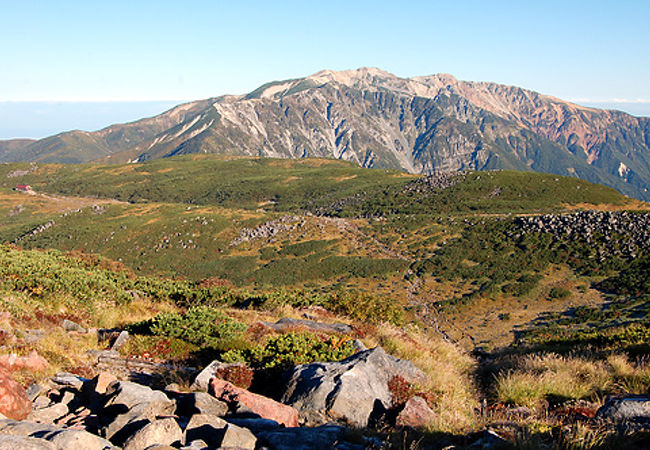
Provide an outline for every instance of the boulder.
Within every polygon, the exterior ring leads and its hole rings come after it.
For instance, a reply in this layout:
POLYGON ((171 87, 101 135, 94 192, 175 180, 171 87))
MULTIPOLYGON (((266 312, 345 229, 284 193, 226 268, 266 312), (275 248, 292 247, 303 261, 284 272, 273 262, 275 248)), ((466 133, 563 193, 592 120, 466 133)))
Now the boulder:
POLYGON ((0 366, 11 372, 22 370, 27 370, 33 372, 37 372, 42 371, 48 368, 49 364, 46 359, 39 355, 36 350, 32 350, 27 356, 18 356, 15 354, 10 354, 0 355, 0 366))
POLYGON ((204 392, 194 392, 196 393, 185 394, 181 394, 176 398, 177 404, 176 415, 189 417, 195 414, 208 414, 218 416, 223 416, 227 414, 229 409, 226 403, 217 399, 209 394, 204 392))
POLYGON ((85 333, 86 331, 82 326, 75 322, 67 319, 64 319, 62 323, 62 327, 65 331, 70 332, 76 332, 85 333))
POLYGON ((612 421, 650 421, 650 397, 646 395, 635 395, 610 399, 596 412, 596 418, 612 421))
POLYGON ((345 441, 345 435, 347 431, 344 427, 333 425, 327 425, 311 428, 293 428, 262 432, 258 434, 259 442, 264 446, 272 448, 275 450, 315 450, 327 448, 332 449, 355 449, 362 450, 366 446, 352 444, 345 441))
POLYGON ((417 428, 421 428, 429 426, 436 417, 435 412, 430 409, 425 399, 418 396, 414 396, 407 401, 404 407, 397 417, 396 422, 397 426, 417 428))
POLYGON ((77 375, 69 373, 60 373, 55 376, 49 379, 52 383, 61 387, 66 387, 75 389, 80 391, 83 387, 85 383, 89 381, 87 378, 81 377, 77 375))
POLYGON ((0 449, 15 450, 57 450, 57 447, 52 443, 42 439, 22 436, 0 435, 0 449))
POLYGON ((209 390, 210 380, 216 376, 216 371, 222 369, 234 366, 244 366, 240 363, 225 363, 218 360, 214 360, 199 373, 194 380, 193 384, 191 385, 191 389, 197 391, 201 391, 206 392, 209 390))
POLYGON ((128 332, 124 330, 119 333, 119 334, 113 343, 111 347, 111 351, 116 351, 123 347, 129 339, 130 337, 128 332))
POLYGON ((251 393, 250 391, 237 387, 231 383, 217 378, 213 378, 210 383, 210 393, 218 399, 223 401, 230 405, 235 409, 242 406, 261 417, 273 420, 288 427, 294 427, 298 426, 298 411, 294 408, 258 394, 251 393))
POLYGON ((116 405, 122 405, 129 409, 138 404, 153 402, 174 405, 171 401, 162 391, 154 390, 148 387, 133 382, 125 381, 114 381, 107 386, 105 393, 107 400, 105 404, 106 408, 116 405))
POLYGON ((409 382, 416 384, 425 384, 428 380, 426 375, 409 361, 399 359, 387 354, 380 346, 356 354, 340 362, 314 363, 297 366, 285 375, 285 389, 281 397, 282 402, 299 409, 301 422, 310 425, 319 425, 335 420, 340 420, 358 427, 367 427, 369 422, 383 415, 387 409, 391 407, 392 397, 388 387, 389 380, 394 376, 400 376, 409 382))
POLYGON ((165 418, 158 420, 154 420, 143 427, 126 440, 124 444, 124 450, 139 450, 144 449, 156 444, 167 445, 180 444, 183 438, 183 433, 175 419, 171 418, 165 418))
POLYGON ((254 449, 257 440, 254 434, 248 430, 227 422, 219 417, 207 414, 197 414, 192 417, 185 430, 185 438, 186 442, 201 441, 211 448, 229 448, 254 449))
POLYGON ((62 450, 74 449, 95 450, 118 450, 109 441, 93 434, 82 430, 65 429, 63 430, 51 433, 44 436, 45 439, 55 445, 56 448, 62 450))
POLYGON ((69 410, 67 405, 62 403, 56 403, 52 405, 44 408, 33 410, 27 417, 28 420, 33 422, 40 423, 53 424, 55 420, 62 417, 67 414, 69 410))
POLYGON ((274 323, 266 322, 259 322, 265 326, 273 329, 276 331, 282 332, 297 328, 302 328, 318 332, 347 334, 353 331, 349 325, 342 323, 324 323, 311 320, 287 318, 283 318, 274 323))
POLYGON ((207 414, 197 414, 192 416, 185 429, 185 442, 193 442, 199 440, 211 447, 219 447, 226 429, 228 422, 216 416, 207 414))
POLYGON ((27 417, 32 409, 32 405, 25 391, 12 377, 7 370, 0 368, 0 413, 10 419, 21 420, 27 417))
POLYGON ((104 426, 102 430, 104 436, 116 445, 120 445, 138 430, 150 422, 154 421, 158 417, 172 414, 175 407, 172 402, 152 401, 138 404, 132 407, 127 409, 120 413, 113 415, 114 411, 106 410, 102 412, 104 426))
POLYGON ((233 448, 255 450, 257 439, 254 434, 250 431, 232 424, 227 424, 224 435, 220 445, 223 448, 233 448))

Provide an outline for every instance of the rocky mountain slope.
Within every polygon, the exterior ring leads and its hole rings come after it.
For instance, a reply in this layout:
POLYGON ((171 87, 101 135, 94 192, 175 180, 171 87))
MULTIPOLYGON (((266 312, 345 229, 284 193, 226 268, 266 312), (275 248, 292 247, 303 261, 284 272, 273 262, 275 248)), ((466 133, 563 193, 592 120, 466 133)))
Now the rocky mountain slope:
POLYGON ((650 179, 650 119, 636 117, 617 111, 607 111, 584 107, 520 88, 492 83, 458 81, 452 75, 442 74, 404 79, 375 68, 339 72, 323 71, 304 78, 268 83, 246 95, 221 97, 184 104, 158 116, 90 133, 77 131, 58 135, 0 151, 0 161, 82 162, 89 161, 132 162, 191 153, 209 153, 290 158, 327 157, 353 161, 365 167, 404 169, 409 172, 429 174, 444 171, 498 169, 531 170, 578 177, 611 186, 628 195, 643 199, 650 199, 647 189, 650 179))

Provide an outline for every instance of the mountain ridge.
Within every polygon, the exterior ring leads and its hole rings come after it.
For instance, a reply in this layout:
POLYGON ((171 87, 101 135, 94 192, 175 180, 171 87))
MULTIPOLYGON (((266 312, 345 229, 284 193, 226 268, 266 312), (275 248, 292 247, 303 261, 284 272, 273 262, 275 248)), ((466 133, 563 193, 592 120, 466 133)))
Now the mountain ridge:
POLYGON ((349 160, 365 167, 391 168, 426 174, 444 171, 498 169, 533 170, 578 177, 611 186, 625 194, 646 200, 650 198, 647 187, 650 182, 650 119, 632 116, 618 111, 588 108, 518 87, 488 82, 460 81, 447 73, 403 79, 375 67, 345 71, 324 70, 306 77, 267 83, 245 95, 226 95, 179 105, 157 116, 125 124, 114 125, 95 132, 68 132, 9 149, 0 146, 0 161, 83 162, 135 162, 188 153, 207 153, 288 158, 325 157, 349 160))

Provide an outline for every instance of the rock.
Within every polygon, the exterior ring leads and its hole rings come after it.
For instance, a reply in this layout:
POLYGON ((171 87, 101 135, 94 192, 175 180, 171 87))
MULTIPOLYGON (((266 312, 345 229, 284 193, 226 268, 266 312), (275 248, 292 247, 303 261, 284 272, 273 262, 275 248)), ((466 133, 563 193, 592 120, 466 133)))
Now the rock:
POLYGON ((67 319, 64 319, 62 323, 62 327, 65 331, 70 332, 76 332, 85 333, 86 331, 82 326, 75 322, 67 319))
POLYGON ((32 436, 43 436, 49 433, 61 431, 61 428, 50 424, 43 424, 22 420, 15 420, 8 419, 0 421, 0 434, 5 435, 32 436))
POLYGON ((273 431, 262 432, 258 434, 259 441, 263 446, 267 446, 276 450, 314 450, 327 448, 331 449, 335 448, 340 449, 363 449, 364 445, 355 445, 345 442, 344 438, 346 431, 344 427, 333 425, 326 425, 312 428, 295 428, 281 429, 273 431))
POLYGON ((55 420, 65 415, 69 412, 68 408, 66 404, 56 403, 50 406, 32 411, 27 417, 28 420, 38 423, 53 424, 55 420))
POLYGON ((45 440, 36 438, 21 436, 0 435, 0 449, 13 450, 57 450, 57 447, 52 443, 45 440))
POLYGON ((121 331, 111 347, 111 351, 116 351, 120 349, 128 341, 130 337, 128 332, 126 330, 122 330, 124 331, 121 331))
POLYGON ((45 408, 52 405, 53 403, 48 397, 44 396, 39 396, 32 402, 34 410, 35 409, 40 409, 45 408))
POLYGON ((32 409, 32 404, 25 391, 4 368, 0 368, 0 413, 10 419, 20 420, 25 419, 32 409))
POLYGON ((421 428, 429 426, 437 416, 429 407, 426 401, 422 397, 414 396, 407 401, 404 407, 397 417, 396 422, 397 426, 417 428, 421 428))
POLYGON ((30 344, 35 344, 39 342, 44 338, 46 334, 44 330, 35 329, 31 329, 29 330, 25 330, 24 333, 24 337, 25 343, 30 344))
POLYGON ((114 381, 107 386, 105 393, 107 400, 105 407, 109 407, 113 405, 121 405, 125 406, 129 409, 138 404, 154 402, 165 403, 173 406, 171 400, 161 391, 154 390, 148 387, 133 382, 125 381, 114 381))
POLYGON ((148 423, 154 421, 158 417, 172 414, 175 407, 174 403, 169 401, 151 401, 143 403, 137 404, 127 409, 124 405, 115 405, 116 408, 122 407, 124 409, 117 409, 118 414, 114 415, 115 410, 107 409, 103 410, 102 413, 104 426, 102 428, 103 435, 116 445, 120 445, 133 434, 148 423))
POLYGON ((240 363, 235 363, 231 364, 222 362, 218 360, 214 360, 199 373, 194 380, 193 384, 191 385, 191 389, 197 391, 201 391, 206 392, 209 390, 210 380, 215 377, 217 370, 225 369, 229 367, 238 366, 244 365, 240 363))
POLYGON ((225 416, 228 412, 228 406, 226 403, 219 400, 209 394, 202 392, 195 392, 197 393, 186 394, 182 394, 177 397, 177 407, 176 414, 180 416, 191 416, 195 414, 208 414, 218 416, 225 416))
POLYGON ((30 401, 33 402, 43 391, 43 387, 35 383, 33 383, 26 389, 26 393, 30 401))
POLYGON ((597 411, 596 418, 613 421, 650 421, 650 397, 646 395, 636 395, 617 398, 611 398, 597 411))
POLYGON ((84 383, 88 382, 89 380, 85 378, 72 374, 68 373, 60 373, 50 379, 51 382, 57 385, 64 387, 70 387, 80 391, 83 387, 84 383))
POLYGON ((15 354, 10 354, 0 355, 0 366, 11 372, 22 370, 26 370, 34 372, 43 371, 49 367, 49 363, 33 349, 27 356, 18 356, 15 354))
POLYGON ((250 431, 232 424, 227 424, 224 435, 220 445, 223 448, 229 448, 246 449, 255 450, 257 439, 254 434, 250 431))
POLYGON ((85 431, 81 430, 64 429, 60 431, 54 432, 44 436, 45 439, 55 445, 56 448, 62 450, 74 449, 93 450, 118 450, 109 441, 105 439, 85 431))
POLYGON ((179 450, 208 450, 209 448, 206 442, 205 442, 201 440, 194 440, 190 442, 185 446, 180 448, 179 450))
POLYGON ((349 325, 341 323, 332 323, 334 324, 318 322, 311 320, 283 318, 274 323, 264 322, 259 322, 263 325, 281 332, 297 328, 305 328, 313 331, 329 333, 339 333, 343 334, 350 333, 354 330, 349 325))
POLYGON ((423 384, 427 382, 427 376, 409 361, 399 359, 387 354, 380 346, 356 354, 340 362, 314 363, 297 366, 285 375, 285 390, 280 400, 299 409, 301 421, 309 425, 317 425, 341 419, 355 426, 362 427, 368 426, 368 422, 381 416, 391 406, 392 397, 387 385, 391 378, 398 375, 415 384, 423 384))
POLYGON ((280 424, 273 420, 253 417, 230 417, 226 420, 230 423, 249 430, 256 435, 264 431, 271 431, 280 428, 280 424))
POLYGON ((97 394, 105 394, 108 386, 114 382, 118 380, 111 372, 103 371, 97 375, 92 381, 93 390, 97 394))
POLYGON ((191 442, 196 440, 200 440, 210 447, 217 447, 221 444, 228 422, 216 416, 207 414, 197 414, 192 416, 185 429, 185 442, 191 442))
POLYGON ((165 419, 156 420, 146 425, 130 437, 124 444, 124 450, 139 450, 144 449, 156 444, 169 445, 180 444, 183 438, 183 433, 176 421, 172 418, 163 418, 165 419))
POLYGON ((213 378, 210 383, 210 393, 227 404, 236 406, 241 405, 247 408, 252 412, 264 418, 273 420, 288 427, 294 427, 298 426, 298 411, 294 408, 258 394, 252 393, 244 389, 237 387, 226 381, 217 378, 213 378))

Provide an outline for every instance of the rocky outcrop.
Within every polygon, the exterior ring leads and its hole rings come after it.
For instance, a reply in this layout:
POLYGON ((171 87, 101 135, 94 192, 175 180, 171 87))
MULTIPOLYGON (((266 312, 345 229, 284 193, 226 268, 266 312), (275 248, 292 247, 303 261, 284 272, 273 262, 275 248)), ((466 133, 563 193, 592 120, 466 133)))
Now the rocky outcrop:
POLYGON ((431 410, 426 401, 426 400, 418 396, 414 396, 408 400, 396 418, 396 426, 419 428, 430 426, 436 418, 436 414, 431 410))
POLYGON ((32 411, 32 404, 25 391, 4 368, 0 368, 0 414, 10 419, 22 420, 32 411))
POLYGON ((645 422, 650 423, 650 397, 646 395, 638 395, 636 396, 629 396, 618 398, 611 398, 596 412, 596 418, 617 422, 626 421, 645 422))
POLYGON ((380 346, 356 354, 341 362, 315 363, 297 366, 286 375, 285 390, 281 397, 282 402, 293 406, 299 411, 301 423, 315 425, 326 423, 332 420, 340 420, 358 427, 364 427, 374 420, 379 419, 392 405, 392 397, 387 383, 393 376, 400 376, 411 383, 422 384, 427 382, 427 376, 409 361, 399 359, 387 354, 380 346))
POLYGON ((226 381, 217 378, 213 378, 210 383, 210 393, 220 400, 232 405, 230 409, 238 409, 244 407, 251 412, 263 418, 273 420, 288 427, 294 427, 298 426, 298 411, 292 407, 275 401, 269 398, 246 390, 238 387, 226 381))

